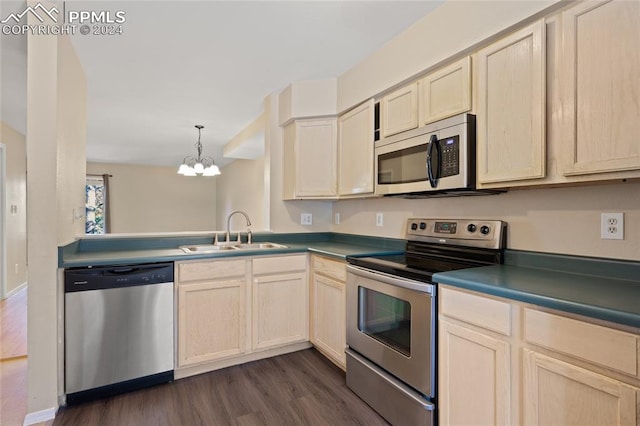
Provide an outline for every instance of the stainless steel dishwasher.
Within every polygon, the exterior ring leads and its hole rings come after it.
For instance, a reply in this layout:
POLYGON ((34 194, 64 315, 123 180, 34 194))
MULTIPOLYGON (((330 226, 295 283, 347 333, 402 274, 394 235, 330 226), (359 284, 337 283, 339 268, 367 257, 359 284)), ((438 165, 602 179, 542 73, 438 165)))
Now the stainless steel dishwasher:
POLYGON ((65 269, 65 389, 67 404, 75 404, 173 380, 174 352, 173 262, 138 265, 65 269))

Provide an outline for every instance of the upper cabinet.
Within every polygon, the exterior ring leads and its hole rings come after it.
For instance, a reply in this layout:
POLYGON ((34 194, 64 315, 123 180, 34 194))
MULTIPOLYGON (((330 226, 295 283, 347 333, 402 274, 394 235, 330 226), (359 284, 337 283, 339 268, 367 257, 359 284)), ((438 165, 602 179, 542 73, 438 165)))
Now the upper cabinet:
POLYGON ((385 96, 381 102, 381 130, 383 138, 408 130, 410 130, 418 127, 418 84, 415 82, 385 96))
POLYGON ((398 88, 379 93, 375 99, 380 106, 374 122, 374 101, 370 100, 338 117, 336 142, 329 123, 322 124, 308 119, 296 121, 285 129, 285 198, 308 198, 333 199, 374 194, 374 125, 380 128, 375 138, 395 140, 420 132, 419 127, 460 113, 471 112, 476 115, 476 180, 478 188, 505 188, 564 185, 640 178, 640 2, 623 0, 590 0, 556 3, 543 18, 529 17, 511 33, 496 35, 486 41, 474 40, 478 48, 472 55, 456 59, 442 59, 440 68, 431 68, 398 88))
POLYGON ((338 120, 339 172, 338 192, 340 196, 371 195, 374 189, 374 102, 372 99, 340 116, 338 120))
POLYGON ((427 75, 418 81, 413 82, 383 97, 381 101, 381 136, 385 138, 442 119, 471 110, 471 58, 468 56, 427 75))
POLYGON ((315 198, 335 198, 337 194, 337 137, 336 118, 331 119, 302 119, 291 122, 284 128, 284 199, 315 198))
POLYGON ((565 107, 563 129, 563 173, 568 176, 640 169, 640 1, 600 1, 581 3, 562 13, 562 36, 563 40, 562 71, 562 99, 565 107))
POLYGON ((480 184, 542 178, 545 176, 545 95, 546 91, 545 48, 545 30, 544 21, 538 21, 482 49, 477 54, 477 177, 480 184))
POLYGON ((471 57, 467 57, 440 69, 428 75, 420 80, 420 98, 421 124, 423 125, 471 110, 471 57))

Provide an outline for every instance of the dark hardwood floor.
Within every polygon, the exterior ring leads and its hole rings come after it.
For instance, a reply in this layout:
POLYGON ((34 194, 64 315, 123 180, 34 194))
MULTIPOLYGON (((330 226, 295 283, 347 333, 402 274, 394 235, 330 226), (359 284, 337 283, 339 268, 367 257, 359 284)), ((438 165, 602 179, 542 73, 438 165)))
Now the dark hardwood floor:
POLYGON ((152 425, 235 425, 241 426, 268 425, 389 425, 386 421, 377 414, 346 387, 344 373, 312 348, 302 351, 236 366, 101 400, 61 409, 55 419, 54 426, 80 425, 84 426, 99 425, 137 426, 152 425))

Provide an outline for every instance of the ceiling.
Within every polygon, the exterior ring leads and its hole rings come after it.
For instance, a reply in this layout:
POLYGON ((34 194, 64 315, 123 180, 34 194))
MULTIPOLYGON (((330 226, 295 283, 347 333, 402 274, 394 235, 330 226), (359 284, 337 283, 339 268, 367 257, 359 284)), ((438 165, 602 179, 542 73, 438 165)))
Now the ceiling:
MULTIPOLYGON (((442 3, 435 1, 113 1, 66 1, 66 10, 125 11, 126 20, 122 25, 122 35, 73 35, 72 40, 85 71, 88 84, 88 114, 87 159, 91 161, 162 165, 178 165, 184 156, 195 154, 194 145, 197 139, 195 124, 203 124, 202 139, 205 155, 213 155, 220 166, 231 160, 222 158, 222 147, 261 114, 264 97, 281 90, 292 81, 332 78, 340 75, 442 3)), ((3 118, 6 112, 3 90, 3 118)), ((7 78, 3 72, 3 89, 7 78)))

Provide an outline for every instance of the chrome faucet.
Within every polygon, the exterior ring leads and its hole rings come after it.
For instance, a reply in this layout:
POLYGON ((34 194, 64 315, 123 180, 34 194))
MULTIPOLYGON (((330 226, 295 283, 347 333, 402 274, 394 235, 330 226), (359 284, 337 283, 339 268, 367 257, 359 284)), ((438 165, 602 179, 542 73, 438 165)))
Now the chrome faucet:
MULTIPOLYGON (((251 223, 250 220, 248 216, 245 212, 238 210, 234 210, 229 214, 227 219, 226 236, 226 242, 230 244, 230 222, 231 218, 234 214, 238 213, 242 214, 245 218, 247 227, 251 227, 251 223)), ((248 237, 249 241, 247 242, 251 243, 251 232, 249 228, 247 232, 248 233, 248 237)), ((238 242, 240 242, 240 234, 238 234, 238 242)))

